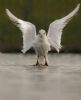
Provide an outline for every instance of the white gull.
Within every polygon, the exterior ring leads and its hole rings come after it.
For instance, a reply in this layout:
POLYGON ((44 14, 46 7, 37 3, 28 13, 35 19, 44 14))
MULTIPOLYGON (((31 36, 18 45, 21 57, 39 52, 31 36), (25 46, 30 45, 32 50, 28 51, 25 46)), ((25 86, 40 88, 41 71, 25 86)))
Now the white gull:
POLYGON ((51 48, 51 47, 55 48, 58 53, 59 53, 60 50, 62 46, 61 45, 61 39, 64 27, 65 27, 72 18, 74 16, 75 16, 78 11, 80 7, 80 4, 78 4, 76 8, 70 13, 66 16, 60 19, 53 21, 49 26, 49 28, 47 33, 46 35, 46 31, 42 29, 40 30, 39 31, 37 35, 36 33, 36 29, 35 25, 29 22, 25 21, 22 20, 16 17, 7 9, 6 8, 6 12, 11 21, 13 21, 16 26, 22 31, 23 39, 23 47, 22 52, 25 53, 32 47, 34 48, 37 55, 37 60, 36 65, 40 65, 40 64, 44 65, 48 65, 48 59, 47 55, 49 50, 50 52, 51 48))

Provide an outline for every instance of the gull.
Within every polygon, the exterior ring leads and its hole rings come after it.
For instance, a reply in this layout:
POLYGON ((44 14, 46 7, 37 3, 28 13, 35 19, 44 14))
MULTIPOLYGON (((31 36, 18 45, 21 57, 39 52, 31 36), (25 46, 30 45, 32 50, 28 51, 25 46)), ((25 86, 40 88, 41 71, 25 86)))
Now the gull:
POLYGON ((73 11, 72 11, 66 16, 60 19, 58 19, 52 22, 49 26, 48 32, 46 33, 47 32, 43 29, 39 30, 38 34, 36 34, 36 27, 35 25, 31 23, 20 19, 14 16, 9 10, 10 9, 6 9, 6 13, 11 21, 21 30, 23 38, 23 47, 22 52, 25 53, 32 47, 33 47, 36 53, 37 57, 36 67, 38 65, 43 65, 48 66, 48 56, 47 58, 48 53, 51 49, 52 46, 59 54, 59 50, 60 51, 62 47, 61 45, 61 41, 63 30, 64 28, 73 17, 74 16, 76 15, 79 10, 80 6, 80 5, 79 3, 73 11))

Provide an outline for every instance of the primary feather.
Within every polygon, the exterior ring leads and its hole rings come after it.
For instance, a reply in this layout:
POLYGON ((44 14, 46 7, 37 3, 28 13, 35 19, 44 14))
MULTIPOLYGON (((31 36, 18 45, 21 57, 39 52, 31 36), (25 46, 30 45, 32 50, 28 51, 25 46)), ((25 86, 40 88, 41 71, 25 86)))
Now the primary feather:
POLYGON ((80 4, 78 4, 76 8, 69 14, 66 16, 51 23, 49 27, 48 34, 47 36, 50 43, 56 50, 58 53, 61 48, 61 39, 63 30, 65 26, 66 26, 73 16, 75 16, 78 11, 80 7, 80 4))
POLYGON ((16 26, 20 28, 19 29, 22 31, 23 39, 23 47, 22 52, 24 53, 29 50, 32 46, 34 40, 36 36, 36 29, 35 25, 32 24, 32 23, 24 21, 16 17, 7 9, 6 8, 6 12, 11 21, 13 21, 16 26))

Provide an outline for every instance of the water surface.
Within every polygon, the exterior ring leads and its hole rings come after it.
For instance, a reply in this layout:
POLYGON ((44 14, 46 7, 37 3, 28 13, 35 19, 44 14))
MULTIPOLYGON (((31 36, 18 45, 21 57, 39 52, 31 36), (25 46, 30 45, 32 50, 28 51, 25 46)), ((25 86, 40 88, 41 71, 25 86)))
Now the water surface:
POLYGON ((50 54, 49 57, 49 66, 47 67, 43 66, 45 67, 38 68, 34 66, 32 66, 36 61, 36 56, 34 55, 27 54, 26 56, 21 54, 0 54, 0 100, 81 100, 81 55, 77 54, 50 54))

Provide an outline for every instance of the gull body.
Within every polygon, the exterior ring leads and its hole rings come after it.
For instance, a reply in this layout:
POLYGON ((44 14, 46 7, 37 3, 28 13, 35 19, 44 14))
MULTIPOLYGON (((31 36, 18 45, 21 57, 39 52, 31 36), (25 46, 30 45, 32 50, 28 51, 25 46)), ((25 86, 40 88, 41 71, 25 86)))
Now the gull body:
POLYGON ((46 35, 46 31, 42 29, 41 29, 35 39, 34 43, 33 44, 33 48, 34 48, 37 55, 37 61, 36 65, 38 65, 40 63, 45 64, 43 65, 48 65, 48 61, 47 54, 49 53, 47 52, 51 50, 50 45, 50 44, 46 35), (43 62, 41 62, 41 61, 42 61, 43 62))
POLYGON ((72 11, 66 16, 60 19, 58 19, 54 21, 49 25, 49 28, 46 36, 46 31, 42 29, 40 30, 39 31, 37 36, 36 31, 36 26, 33 24, 29 22, 25 21, 22 20, 16 17, 7 9, 6 8, 6 13, 11 21, 14 22, 15 25, 21 30, 23 38, 23 47, 22 52, 25 53, 32 47, 34 48, 37 56, 37 60, 36 65, 40 65, 40 64, 44 65, 48 65, 48 60, 47 55, 48 53, 51 49, 51 47, 55 48, 58 53, 59 53, 60 50, 62 46, 61 45, 61 40, 64 27, 68 24, 71 19, 76 15, 79 10, 80 6, 80 5, 79 3, 73 11, 72 11))

